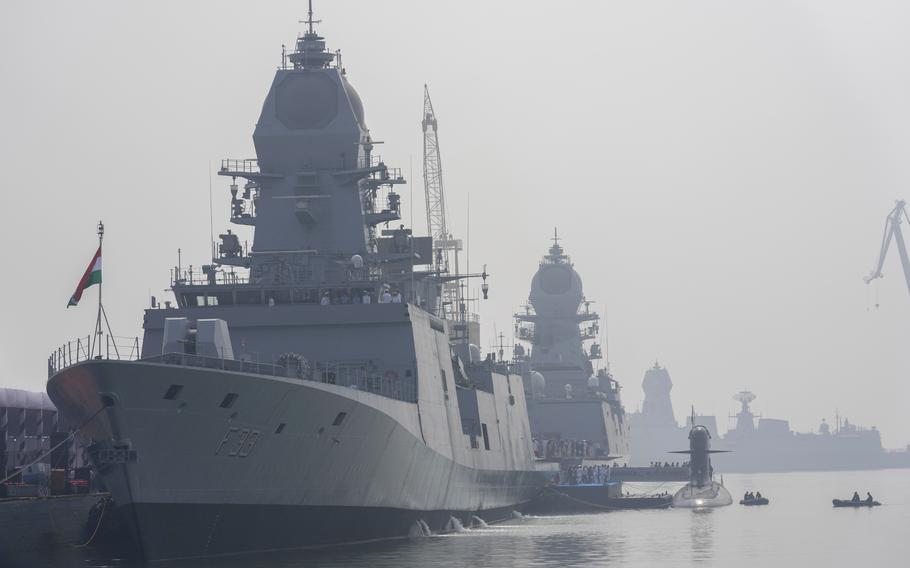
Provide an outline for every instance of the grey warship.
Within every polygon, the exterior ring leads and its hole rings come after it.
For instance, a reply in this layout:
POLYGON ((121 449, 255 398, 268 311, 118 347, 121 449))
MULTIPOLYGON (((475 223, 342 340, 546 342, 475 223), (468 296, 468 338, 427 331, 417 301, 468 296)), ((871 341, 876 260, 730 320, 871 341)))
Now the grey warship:
POLYGON ((231 221, 255 231, 251 248, 234 231, 223 234, 213 262, 199 271, 175 266, 171 285, 177 305, 154 306, 145 312, 140 356, 79 356, 84 350, 57 350, 49 360, 48 394, 64 416, 79 425, 96 469, 131 527, 142 556, 151 560, 196 557, 367 541, 444 530, 451 518, 501 520, 532 499, 546 483, 545 475, 535 470, 522 377, 501 372, 467 345, 464 310, 443 308, 442 286, 464 276, 432 269, 434 242, 400 225, 400 199, 394 188, 406 180, 375 155, 359 96, 315 27, 311 9, 306 29, 275 74, 253 135, 257 159, 223 161, 219 174, 231 178, 231 221))
POLYGON ((594 364, 603 358, 603 350, 596 340, 599 334, 599 315, 590 309, 591 302, 584 297, 582 281, 554 230, 553 243, 541 261, 532 281, 528 304, 523 311, 515 314, 515 336, 521 342, 514 346, 513 366, 523 376, 536 452, 540 458, 565 462, 588 459, 626 462, 630 452, 629 426, 620 397, 620 386, 606 367, 595 370, 594 364), (531 344, 528 353, 522 343, 531 344))

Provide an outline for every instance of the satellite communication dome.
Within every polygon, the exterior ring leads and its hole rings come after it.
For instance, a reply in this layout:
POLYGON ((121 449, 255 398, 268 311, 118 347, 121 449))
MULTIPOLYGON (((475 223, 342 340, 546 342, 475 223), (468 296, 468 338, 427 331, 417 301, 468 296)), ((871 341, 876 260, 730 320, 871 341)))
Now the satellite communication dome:
POLYGON ((360 254, 356 254, 351 257, 351 263, 355 269, 359 269, 363 267, 363 258, 360 254))
POLYGON ((600 387, 600 382, 597 376, 593 375, 591 375, 588 379, 587 383, 589 388, 592 389, 596 389, 600 387))

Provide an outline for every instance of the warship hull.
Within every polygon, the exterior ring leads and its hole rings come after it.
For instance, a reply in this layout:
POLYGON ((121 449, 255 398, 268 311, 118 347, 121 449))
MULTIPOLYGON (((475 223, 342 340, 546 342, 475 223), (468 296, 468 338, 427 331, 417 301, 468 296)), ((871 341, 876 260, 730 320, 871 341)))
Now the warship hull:
POLYGON ((462 463, 426 445, 419 405, 337 385, 254 374, 138 361, 90 361, 65 369, 49 379, 48 392, 63 414, 78 424, 87 421, 81 432, 97 469, 131 528, 143 556, 151 560, 193 557, 328 545, 408 536, 423 523, 432 531, 444 530, 452 516, 463 522, 475 514, 488 521, 501 520, 536 496, 544 482, 543 473, 485 466, 483 453, 474 454, 474 463, 462 463), (173 384, 184 385, 177 401, 165 398, 173 384), (224 406, 229 394, 233 395, 232 405, 224 406))

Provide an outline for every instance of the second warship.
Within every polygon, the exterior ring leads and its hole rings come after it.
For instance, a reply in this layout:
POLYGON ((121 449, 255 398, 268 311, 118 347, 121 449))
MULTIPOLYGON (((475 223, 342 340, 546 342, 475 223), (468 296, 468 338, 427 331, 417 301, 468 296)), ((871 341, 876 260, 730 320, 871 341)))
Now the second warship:
POLYGON ((515 314, 515 334, 519 341, 530 345, 529 353, 521 343, 515 345, 513 355, 514 367, 524 378, 532 432, 535 439, 535 450, 540 458, 562 462, 566 465, 585 460, 613 461, 623 465, 629 457, 629 426, 620 397, 620 386, 605 366, 597 370, 593 364, 603 359, 603 351, 597 340, 599 333, 599 315, 591 310, 583 291, 582 280, 560 244, 558 234, 554 231, 553 244, 541 261, 532 281, 528 303, 523 312, 515 314))
POLYGON ((383 539, 437 531, 477 516, 489 522, 506 518, 541 491, 546 479, 535 467, 522 379, 486 364, 467 343, 465 306, 443 306, 442 286, 465 276, 432 269, 434 239, 415 236, 403 226, 386 228, 400 220, 400 197, 394 190, 404 177, 374 154, 361 100, 315 27, 311 8, 306 30, 276 72, 253 135, 257 159, 225 160, 218 174, 231 178, 231 221, 255 230, 251 249, 230 231, 223 233, 214 262, 197 271, 175 266, 171 285, 177 302, 146 310, 139 360, 119 360, 110 352, 59 349, 49 359, 48 393, 63 415, 81 427, 81 437, 145 558, 154 560, 239 553, 383 539))

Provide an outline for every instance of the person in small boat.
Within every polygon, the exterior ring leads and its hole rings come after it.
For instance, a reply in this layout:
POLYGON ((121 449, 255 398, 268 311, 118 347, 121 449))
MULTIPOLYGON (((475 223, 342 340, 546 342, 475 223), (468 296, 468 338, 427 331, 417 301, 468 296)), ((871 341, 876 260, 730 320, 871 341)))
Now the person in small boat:
POLYGON ((858 493, 858 492, 855 491, 853 496, 852 499, 853 502, 860 502, 860 497, 858 493))
POLYGON ((758 499, 762 499, 762 496, 760 492, 761 491, 757 492, 756 491, 755 498, 758 499))
POLYGON ((867 497, 865 501, 869 504, 872 504, 874 501, 873 497, 872 497, 870 492, 867 492, 867 497))
POLYGON ((749 492, 746 492, 744 495, 743 499, 744 501, 748 501, 750 498, 750 496, 749 492))

